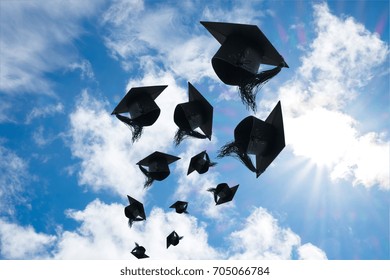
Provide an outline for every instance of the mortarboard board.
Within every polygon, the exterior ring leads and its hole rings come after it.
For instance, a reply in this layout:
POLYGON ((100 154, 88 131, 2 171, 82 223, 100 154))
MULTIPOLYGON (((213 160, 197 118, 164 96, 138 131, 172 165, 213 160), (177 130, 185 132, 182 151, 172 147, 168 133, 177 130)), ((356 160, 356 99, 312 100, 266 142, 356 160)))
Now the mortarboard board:
POLYGON ((131 252, 136 258, 140 259, 145 258, 149 258, 149 256, 145 254, 146 250, 143 246, 139 246, 136 242, 135 244, 136 246, 131 252))
POLYGON ((126 197, 128 197, 129 205, 125 207, 124 211, 125 215, 129 220, 128 221, 129 226, 131 227, 133 222, 135 221, 139 221, 146 220, 146 217, 144 209, 143 204, 135 199, 129 196, 126 197))
POLYGON ((187 102, 178 104, 175 109, 174 114, 174 122, 179 128, 175 136, 175 142, 178 146, 182 140, 186 136, 190 136, 202 139, 207 138, 211 141, 212 129, 213 111, 213 107, 201 94, 192 84, 188 82, 188 87, 189 101, 187 102), (196 128, 200 128, 204 134, 195 131, 196 128))
POLYGON ((116 115, 117 118, 126 124, 132 129, 133 133, 133 142, 139 139, 142 133, 142 128, 145 126, 150 126, 154 124, 158 118, 160 114, 160 109, 154 101, 167 86, 163 85, 164 86, 159 86, 137 87, 131 88, 128 92, 115 108, 112 113, 112 115, 116 115), (130 114, 130 118, 119 114, 128 113, 130 114))
POLYGON ((206 151, 204 151, 200 153, 191 158, 187 174, 188 175, 194 171, 196 170, 199 174, 203 174, 207 172, 210 169, 208 168, 216 165, 216 163, 215 162, 211 162, 209 157, 206 151))
POLYGON ((214 194, 214 199, 216 203, 216 205, 219 205, 228 202, 232 200, 239 186, 239 185, 234 186, 230 188, 226 183, 220 183, 222 184, 218 184, 216 188, 211 188, 207 190, 211 192, 214 194))
POLYGON ((175 203, 170 206, 170 208, 173 208, 177 211, 175 212, 181 214, 184 213, 188 214, 187 210, 188 204, 188 202, 180 201, 176 201, 175 203))
POLYGON ((137 164, 146 177, 147 175, 147 180, 145 183, 145 187, 150 186, 154 180, 161 181, 168 177, 170 173, 169 165, 175 161, 179 160, 180 158, 175 156, 163 153, 156 151, 140 161, 137 164), (147 169, 143 167, 143 166, 149 167, 147 169))
POLYGON ((282 150, 285 146, 285 141, 281 105, 280 100, 265 121, 260 120, 253 116, 249 116, 243 119, 236 127, 234 131, 234 141, 223 146, 220 151, 218 157, 220 158, 232 154, 237 157, 252 171, 256 173, 257 177, 266 170, 266 169, 282 150), (256 155, 256 166, 255 168, 248 154, 256 155))
POLYGON ((167 236, 166 241, 166 245, 168 249, 170 245, 176 246, 183 237, 179 237, 179 236, 174 230, 172 233, 167 236))
POLYGON ((212 65, 215 72, 224 84, 239 86, 242 101, 255 112, 256 108, 256 93, 252 91, 265 83, 274 76, 279 73, 282 67, 288 67, 284 59, 275 48, 260 29, 255 25, 218 22, 207 22, 201 21, 200 23, 208 30, 221 45, 219 49, 212 59, 212 65), (275 68, 258 73, 260 64, 273 65, 275 68))

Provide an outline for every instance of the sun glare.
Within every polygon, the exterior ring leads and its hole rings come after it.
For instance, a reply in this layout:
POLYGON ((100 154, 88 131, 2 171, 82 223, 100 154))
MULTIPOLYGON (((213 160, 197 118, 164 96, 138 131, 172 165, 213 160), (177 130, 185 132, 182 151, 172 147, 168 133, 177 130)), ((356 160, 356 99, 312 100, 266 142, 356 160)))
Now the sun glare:
POLYGON ((355 130, 352 126, 354 121, 349 117, 341 113, 327 110, 322 108, 317 108, 299 117, 287 120, 286 126, 288 139, 286 142, 291 143, 295 154, 309 159, 317 168, 330 167, 334 164, 347 153, 354 138, 355 130))

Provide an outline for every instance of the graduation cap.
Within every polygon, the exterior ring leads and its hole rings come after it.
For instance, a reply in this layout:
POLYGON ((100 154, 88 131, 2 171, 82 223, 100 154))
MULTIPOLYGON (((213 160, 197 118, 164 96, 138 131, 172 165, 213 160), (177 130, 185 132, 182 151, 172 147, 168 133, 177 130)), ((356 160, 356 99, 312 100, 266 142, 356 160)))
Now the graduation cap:
POLYGON ((161 181, 168 177, 170 173, 169 164, 170 164, 180 159, 180 158, 175 156, 163 153, 156 151, 140 161, 137 164, 141 170, 147 178, 147 179, 144 185, 146 187, 152 184, 154 180, 161 181), (149 167, 147 169, 142 166, 144 166, 149 167))
POLYGON ((133 142, 137 140, 141 137, 143 126, 150 126, 154 124, 158 118, 160 114, 160 109, 154 101, 167 86, 163 85, 164 86, 159 86, 137 87, 131 88, 128 92, 115 108, 111 114, 114 115, 120 120, 124 123, 129 126, 133 133, 132 140, 133 142), (128 113, 130 114, 130 118, 119 114, 128 113))
POLYGON ((289 67, 283 58, 259 28, 255 25, 218 22, 209 22, 201 21, 200 23, 208 30, 221 45, 219 49, 212 59, 212 66, 216 74, 225 84, 238 86, 243 103, 254 111, 256 110, 256 94, 258 89, 269 80, 281 71, 282 67, 289 67), (269 70, 258 72, 260 64, 276 66, 275 68, 269 70))
POLYGON ((201 139, 207 138, 211 141, 212 129, 213 107, 201 94, 192 84, 188 82, 188 87, 189 101, 185 103, 181 103, 176 106, 174 113, 174 121, 179 128, 175 135, 175 142, 176 146, 180 144, 184 137, 189 136, 201 139), (204 134, 194 130, 199 127, 204 134))
POLYGON ((131 252, 136 258, 141 259, 145 258, 149 258, 149 256, 145 254, 146 250, 143 246, 139 246, 136 242, 135 244, 136 246, 131 252))
POLYGON ((220 150, 218 156, 220 158, 231 155, 238 157, 252 172, 255 172, 257 177, 266 170, 266 169, 271 163, 285 147, 285 143, 281 105, 280 100, 265 121, 260 120, 253 116, 249 116, 243 119, 237 126, 234 131, 234 141, 223 146, 220 150), (253 164, 249 154, 256 155, 256 168, 253 164))
POLYGON ((175 203, 170 206, 170 208, 173 208, 177 211, 175 212, 181 214, 184 213, 188 214, 187 210, 188 204, 188 202, 180 201, 176 201, 175 203))
POLYGON ((187 174, 188 175, 194 171, 196 170, 199 174, 203 174, 207 172, 210 169, 208 168, 214 166, 218 163, 212 162, 211 162, 209 157, 206 151, 204 151, 200 153, 191 158, 191 159, 187 174))
POLYGON ((222 204, 228 202, 232 200, 239 186, 239 185, 234 186, 230 188, 226 183, 220 183, 222 184, 218 184, 216 188, 211 188, 207 190, 211 192, 214 194, 214 199, 216 203, 216 205, 222 204))
POLYGON ((170 245, 176 246, 183 237, 179 237, 179 236, 174 230, 172 233, 167 236, 166 241, 167 248, 169 248, 170 245))
POLYGON ((146 217, 143 204, 135 199, 127 195, 129 203, 129 205, 125 207, 124 211, 125 215, 128 219, 128 223, 131 228, 133 222, 135 221, 139 221, 146 220, 146 217))

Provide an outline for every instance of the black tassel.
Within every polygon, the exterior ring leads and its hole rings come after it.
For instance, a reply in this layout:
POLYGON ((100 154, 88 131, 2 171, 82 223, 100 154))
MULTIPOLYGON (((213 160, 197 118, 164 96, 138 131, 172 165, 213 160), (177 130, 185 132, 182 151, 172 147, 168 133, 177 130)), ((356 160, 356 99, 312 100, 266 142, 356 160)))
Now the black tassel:
POLYGON ((269 70, 263 71, 253 76, 252 78, 244 80, 239 86, 239 89, 242 102, 246 105, 247 109, 249 108, 256 112, 256 96, 258 92, 262 87, 265 83, 278 74, 283 66, 283 64, 269 70))
POLYGON ((213 193, 215 193, 216 189, 217 188, 210 188, 206 190, 213 193))
POLYGON ((214 166, 218 164, 215 162, 211 162, 210 158, 206 152, 205 156, 206 154, 206 160, 209 167, 213 167, 214 166))
POLYGON ((154 179, 150 176, 150 172, 143 167, 144 166, 139 165, 139 167, 140 169, 147 178, 144 184, 144 188, 149 187, 151 186, 154 181, 154 179))
POLYGON ((208 137, 207 136, 196 131, 190 130, 184 130, 179 128, 176 133, 174 139, 175 146, 178 146, 184 138, 188 137, 188 136, 200 139, 204 139, 208 137))
POLYGON ((217 156, 217 158, 222 158, 226 156, 232 156, 237 158, 250 170, 257 173, 257 171, 253 164, 251 159, 248 155, 247 153, 241 151, 241 150, 233 140, 232 142, 228 143, 221 147, 217 156))
POLYGON ((117 118, 128 126, 132 132, 132 141, 133 143, 138 140, 139 140, 142 134, 143 130, 143 126, 140 125, 136 122, 127 117, 117 114, 116 115, 117 118))
POLYGON ((212 192, 210 193, 213 193, 214 197, 214 200, 216 204, 218 200, 218 198, 216 192, 216 188, 210 188, 206 191, 212 192))
POLYGON ((132 219, 128 219, 128 225, 131 229, 133 222, 133 220, 132 219))

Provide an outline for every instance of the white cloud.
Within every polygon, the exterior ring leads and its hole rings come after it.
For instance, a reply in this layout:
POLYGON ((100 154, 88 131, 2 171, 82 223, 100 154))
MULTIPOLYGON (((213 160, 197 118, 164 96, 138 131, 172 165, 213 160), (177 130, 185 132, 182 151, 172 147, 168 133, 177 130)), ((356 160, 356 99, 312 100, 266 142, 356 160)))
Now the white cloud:
POLYGON ((146 248, 146 253, 152 259, 213 259, 218 257, 219 253, 208 244, 207 235, 204 224, 200 224, 192 215, 179 215, 173 211, 167 213, 159 208, 153 208, 145 221, 133 223, 132 229, 128 227, 126 218, 123 213, 124 206, 117 204, 108 205, 96 200, 87 206, 84 211, 68 211, 69 217, 81 223, 80 227, 74 232, 64 232, 59 241, 54 257, 58 259, 129 259, 134 257, 129 252, 135 247, 134 242, 138 243, 146 248), (179 235, 184 237, 177 246, 166 249, 166 238, 174 229, 179 235))
POLYGON ((390 164, 389 160, 390 150, 390 146, 389 141, 385 141, 383 136, 373 132, 371 132, 355 139, 351 139, 350 145, 350 149, 347 149, 347 154, 343 160, 337 163, 331 174, 331 178, 335 180, 338 179, 351 179, 354 185, 363 185, 367 187, 371 187, 377 185, 382 189, 386 190, 390 190, 390 181, 389 176, 390 164))
POLYGON ((28 163, 23 159, 17 155, 12 151, 0 145, 0 201, 1 207, 0 213, 4 214, 8 214, 12 215, 14 213, 14 209, 16 205, 26 202, 26 198, 23 197, 24 189, 24 185, 30 180, 31 176, 28 171, 28 163))
POLYGON ((10 223, 0 218, 0 255, 7 259, 44 259, 49 257, 48 253, 48 247, 54 244, 56 237, 42 233, 36 233, 34 229, 31 226, 23 227, 16 224, 10 223))
POLYGON ((84 91, 76 106, 75 111, 71 113, 70 118, 71 127, 70 132, 71 141, 70 146, 72 155, 81 160, 79 172, 79 183, 89 185, 95 192, 104 189, 111 189, 117 194, 124 195, 128 192, 137 197, 141 198, 143 195, 143 180, 135 166, 136 161, 131 158, 141 159, 140 149, 132 149, 131 140, 131 135, 127 128, 113 117, 110 114, 105 108, 107 104, 96 99, 84 91))
POLYGON ((92 66, 90 62, 88 60, 84 59, 79 62, 74 62, 69 65, 69 68, 71 71, 80 70, 81 74, 81 79, 89 78, 90 79, 94 80, 95 78, 92 66))
POLYGON ((119 26, 126 23, 131 18, 144 10, 144 0, 115 0, 114 2, 103 15, 103 23, 110 23, 116 26, 119 26))
MULTIPOLYGON (((216 206, 212 193, 206 190, 214 188, 220 183, 227 183, 231 188, 235 182, 234 180, 225 181, 220 179, 220 174, 216 171, 218 167, 211 167, 207 173, 203 174, 199 174, 195 171, 187 176, 188 167, 191 158, 206 149, 212 162, 219 162, 211 156, 219 140, 213 135, 211 143, 207 140, 201 141, 202 140, 192 139, 185 140, 180 144, 184 146, 184 151, 179 155, 181 159, 177 164, 175 170, 175 174, 178 175, 178 184, 173 195, 173 199, 190 201, 189 206, 189 212, 196 215, 198 214, 211 219, 217 223, 217 228, 225 233, 230 231, 231 228, 236 225, 236 221, 231 217, 237 217, 238 215, 234 199, 228 203, 216 206)), ((241 191, 238 188, 238 193, 241 191)))
MULTIPOLYGON (((173 122, 173 112, 176 105, 184 100, 185 96, 184 90, 177 86, 171 74, 160 72, 152 72, 139 80, 133 80, 129 82, 129 87, 135 87, 155 85, 169 85, 155 101, 161 109, 161 113, 156 123, 149 127, 145 127, 141 140, 134 143, 131 142, 131 133, 126 126, 109 113, 115 106, 113 104, 111 109, 107 109, 107 103, 94 98, 85 90, 76 104, 76 109, 70 114, 70 145, 73 156, 81 159, 81 168, 79 172, 79 183, 91 186, 92 190, 109 189, 120 195, 130 194, 141 199, 145 193, 143 188, 144 178, 136 163, 154 151, 169 152, 173 147, 172 143, 176 128, 173 122)), ((118 97, 118 102, 123 97, 118 97)))
POLYGON ((323 260, 327 259, 326 255, 322 250, 310 243, 306 243, 298 248, 297 250, 298 250, 299 259, 304 260, 323 260))
POLYGON ((37 233, 31 226, 23 227, 0 219, 0 242, 1 254, 4 258, 13 259, 44 259, 48 258, 61 259, 128 259, 133 258, 130 253, 136 242, 146 248, 146 253, 153 259, 291 259, 295 253, 300 259, 326 259, 326 254, 319 248, 309 243, 301 245, 300 237, 288 228, 282 228, 274 217, 263 208, 256 209, 245 221, 242 227, 229 235, 223 247, 219 248, 212 247, 208 241, 209 237, 206 230, 207 226, 192 215, 178 214, 173 211, 165 212, 160 208, 155 207, 147 215, 146 221, 136 222, 129 228, 123 212, 125 206, 117 203, 107 204, 95 199, 83 210, 67 210, 68 218, 78 221, 79 225, 74 231, 58 231, 56 235, 49 235, 42 233, 37 233), (183 238, 177 246, 166 247, 166 237, 174 230, 183 238))
POLYGON ((15 122, 10 118, 9 114, 11 107, 12 109, 11 103, 6 101, 7 100, 3 100, 0 105, 0 124, 2 123, 11 122, 15 122))
POLYGON ((43 118, 57 114, 65 113, 64 112, 64 108, 63 104, 59 102, 59 103, 42 107, 34 107, 28 115, 27 115, 25 123, 30 124, 34 119, 39 118, 43 118))
MULTIPOLYGON (((359 122, 344 112, 347 105, 358 98, 358 95, 371 80, 373 76, 378 74, 382 69, 388 56, 388 46, 375 34, 371 33, 351 18, 339 18, 331 14, 326 4, 314 4, 316 37, 310 45, 308 53, 302 59, 302 65, 298 69, 293 78, 279 88, 277 99, 282 102, 286 134, 286 142, 292 149, 294 154, 306 157, 319 166, 327 166, 330 170, 330 178, 335 179, 346 179, 366 187, 378 186, 383 189, 390 189, 388 154, 390 142, 386 139, 389 135, 373 132, 363 133, 359 131, 358 126, 359 122)), ((262 104, 269 109, 275 105, 276 101, 263 100, 262 104)))
POLYGON ((253 19, 261 17, 261 13, 252 9, 251 4, 243 3, 237 4, 230 10, 211 7, 206 7, 201 18, 189 21, 186 16, 187 12, 189 19, 193 9, 202 9, 202 7, 182 8, 187 5, 193 6, 195 3, 186 3, 175 6, 159 5, 158 9, 152 6, 146 6, 140 1, 130 1, 124 0, 115 2, 103 16, 103 21, 109 33, 105 40, 106 45, 111 51, 114 57, 119 57, 123 59, 122 63, 126 70, 135 64, 141 64, 142 57, 151 51, 155 54, 155 63, 163 65, 178 77, 195 82, 199 81, 206 76, 218 80, 211 66, 211 58, 219 47, 219 43, 213 38, 199 22, 201 20, 207 20, 212 17, 215 21, 219 17, 225 18, 228 14, 235 22, 249 22, 253 19))
POLYGON ((44 126, 39 126, 38 128, 33 131, 32 136, 33 141, 39 146, 42 147, 47 145, 51 143, 57 139, 62 136, 62 133, 58 135, 53 135, 49 132, 46 131, 44 126))
MULTIPOLYGON (((259 24, 260 19, 264 17, 264 12, 260 10, 253 7, 253 3, 250 1, 233 1, 232 6, 229 10, 223 5, 207 5, 203 11, 202 20, 206 21, 225 22, 229 22, 247 24, 259 24)), ((270 9, 265 12, 270 13, 270 9)))
POLYGON ((301 245, 300 237, 288 228, 283 228, 279 226, 277 220, 263 208, 256 208, 246 220, 243 228, 232 233, 230 237, 230 242, 232 245, 230 259, 291 259, 297 249, 301 258, 314 259, 320 256, 324 259, 326 259, 325 253, 320 249, 310 244, 301 245))
POLYGON ((1 13, 0 22, 2 34, 0 41, 1 56, 0 65, 0 90, 5 93, 18 92, 31 92, 47 94, 52 94, 52 83, 44 77, 45 73, 51 72, 61 68, 66 68, 71 61, 76 59, 77 54, 71 47, 73 40, 82 34, 83 30, 79 24, 81 19, 84 19, 96 12, 102 1, 75 1, 48 1, 43 5, 41 1, 0 1, 0 9, 1 13))

